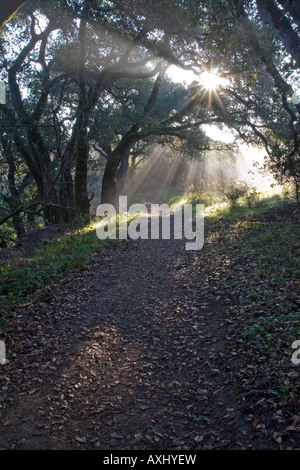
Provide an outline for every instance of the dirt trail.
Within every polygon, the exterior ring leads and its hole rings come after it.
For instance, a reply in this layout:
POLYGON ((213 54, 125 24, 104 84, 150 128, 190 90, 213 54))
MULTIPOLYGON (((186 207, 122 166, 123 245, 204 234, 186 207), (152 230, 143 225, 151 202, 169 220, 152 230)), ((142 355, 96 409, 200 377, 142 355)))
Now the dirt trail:
POLYGON ((17 309, 13 319, 5 329, 5 336, 9 349, 14 356, 8 364, 1 367, 0 397, 2 409, 0 428, 0 449, 82 449, 125 450, 144 449, 157 450, 224 449, 270 449, 272 445, 260 431, 254 430, 240 399, 231 397, 229 392, 232 387, 232 373, 228 361, 226 311, 225 306, 207 297, 205 286, 207 281, 200 270, 206 256, 201 252, 187 252, 183 241, 165 240, 129 241, 112 243, 100 249, 82 269, 69 275, 55 286, 50 287, 33 302, 17 309))

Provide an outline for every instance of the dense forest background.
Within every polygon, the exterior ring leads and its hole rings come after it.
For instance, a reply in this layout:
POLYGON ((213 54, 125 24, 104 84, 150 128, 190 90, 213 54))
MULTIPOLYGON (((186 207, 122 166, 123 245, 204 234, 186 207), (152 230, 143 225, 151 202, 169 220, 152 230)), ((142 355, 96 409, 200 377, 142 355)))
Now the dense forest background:
POLYGON ((5 84, 6 99, 0 106, 1 139, 0 210, 1 246, 5 246, 34 227, 60 223, 87 224, 100 201, 116 203, 117 194, 129 192, 131 188, 146 180, 150 191, 155 185, 150 171, 156 171, 158 154, 161 167, 162 187, 179 185, 180 189, 186 189, 186 184, 178 177, 188 172, 189 165, 198 162, 198 177, 192 183, 201 189, 208 162, 218 161, 212 180, 222 193, 236 176, 232 168, 238 152, 237 141, 264 148, 266 158, 264 164, 279 183, 291 182, 299 197, 299 128, 300 101, 298 97, 300 53, 299 22, 299 3, 291 1, 178 1, 48 1, 27 1, 3 27, 0 40, 0 79, 5 84), (230 129, 234 138, 229 144, 209 138, 205 131, 207 124, 230 129), (176 81, 169 72, 175 65, 179 70, 194 71, 195 80, 187 82, 176 81), (213 72, 223 79, 214 91, 200 81, 203 72, 213 72), (142 169, 147 170, 148 178, 143 177, 142 169))

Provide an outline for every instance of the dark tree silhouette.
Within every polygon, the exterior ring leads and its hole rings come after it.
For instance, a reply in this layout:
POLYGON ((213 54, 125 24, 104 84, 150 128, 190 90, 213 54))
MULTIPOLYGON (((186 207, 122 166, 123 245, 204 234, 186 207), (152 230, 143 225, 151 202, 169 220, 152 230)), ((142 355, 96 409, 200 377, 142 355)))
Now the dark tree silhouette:
POLYGON ((9 2, 6 0, 0 0, 0 29, 10 17, 26 2, 22 0, 10 0, 9 2))

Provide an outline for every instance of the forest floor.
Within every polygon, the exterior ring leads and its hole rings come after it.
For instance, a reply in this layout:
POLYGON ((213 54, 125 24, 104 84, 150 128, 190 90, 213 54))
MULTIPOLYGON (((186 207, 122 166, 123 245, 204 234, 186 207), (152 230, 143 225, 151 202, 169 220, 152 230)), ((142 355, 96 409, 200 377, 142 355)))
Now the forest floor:
MULTIPOLYGON (((214 222, 205 219, 205 244, 201 251, 186 251, 184 240, 145 240, 112 242, 100 247, 81 269, 77 269, 39 292, 31 302, 18 306, 4 323, 1 334, 7 345, 9 363, 0 366, 0 449, 40 450, 44 449, 153 450, 203 450, 224 449, 228 450, 293 449, 300 448, 299 431, 299 367, 291 363, 292 346, 280 339, 281 332, 275 325, 272 339, 265 349, 260 348, 255 335, 248 338, 243 333, 248 318, 235 313, 234 306, 246 303, 241 285, 237 286, 246 272, 255 270, 254 262, 241 257, 243 241, 241 228, 233 220, 214 222), (272 345, 279 348, 279 361, 272 353, 272 345), (281 353, 286 359, 281 362, 281 353)), ((260 230, 259 223, 275 223, 283 214, 275 211, 268 215, 251 218, 251 230, 260 230)), ((248 238, 253 235, 248 226, 248 238)))

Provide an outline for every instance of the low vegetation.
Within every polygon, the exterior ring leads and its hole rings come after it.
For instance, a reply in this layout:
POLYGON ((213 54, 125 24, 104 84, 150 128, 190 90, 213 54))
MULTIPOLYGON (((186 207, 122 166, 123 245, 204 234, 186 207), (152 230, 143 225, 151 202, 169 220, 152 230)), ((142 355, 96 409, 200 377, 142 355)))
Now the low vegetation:
MULTIPOLYGON (((300 260, 300 238, 299 211, 296 203, 285 187, 280 193, 271 195, 267 198, 261 195, 250 209, 245 196, 236 207, 224 201, 207 208, 206 213, 206 236, 203 251, 203 271, 207 278, 211 297, 227 305, 230 348, 228 360, 237 364, 240 379, 237 384, 232 384, 232 390, 239 395, 245 393, 252 384, 252 393, 269 393, 268 402, 276 407, 279 403, 286 406, 293 415, 293 403, 300 398, 299 372, 292 362, 292 343, 300 339, 300 297, 299 290, 300 260)), ((190 194, 189 202, 204 202, 198 194, 190 194)), ((277 442, 282 442, 281 434, 277 442)), ((261 404, 266 401, 263 397, 261 404)))
POLYGON ((68 231, 58 230, 59 236, 54 228, 38 233, 30 234, 28 238, 16 249, 12 249, 2 250, 0 261, 0 317, 7 314, 16 304, 29 300, 38 290, 43 288, 50 282, 65 275, 72 269, 80 268, 86 259, 104 242, 99 240, 96 236, 95 232, 96 224, 92 223, 91 225, 84 228, 68 231), (40 237, 45 233, 44 238, 40 237))

